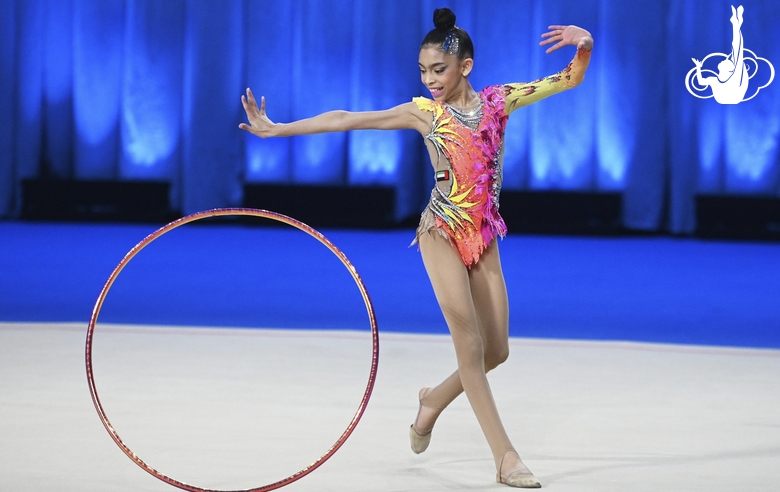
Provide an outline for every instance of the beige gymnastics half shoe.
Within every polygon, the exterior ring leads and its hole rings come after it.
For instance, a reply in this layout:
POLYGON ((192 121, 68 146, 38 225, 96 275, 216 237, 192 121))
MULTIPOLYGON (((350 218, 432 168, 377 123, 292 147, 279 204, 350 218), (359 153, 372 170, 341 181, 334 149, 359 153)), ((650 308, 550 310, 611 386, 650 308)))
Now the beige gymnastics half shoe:
POLYGON ((513 449, 509 449, 503 454, 499 467, 499 471, 496 477, 496 481, 512 487, 521 488, 541 488, 541 484, 531 472, 524 466, 525 469, 516 470, 504 476, 501 471, 504 459, 507 453, 512 452, 517 452, 513 449))
POLYGON ((409 435, 410 439, 411 448, 415 454, 419 454, 425 451, 428 447, 431 439, 432 429, 427 431, 421 431, 416 428, 416 423, 419 418, 422 407, 423 406, 421 400, 430 389, 431 388, 422 388, 419 393, 419 404, 418 413, 414 423, 410 427, 409 435))

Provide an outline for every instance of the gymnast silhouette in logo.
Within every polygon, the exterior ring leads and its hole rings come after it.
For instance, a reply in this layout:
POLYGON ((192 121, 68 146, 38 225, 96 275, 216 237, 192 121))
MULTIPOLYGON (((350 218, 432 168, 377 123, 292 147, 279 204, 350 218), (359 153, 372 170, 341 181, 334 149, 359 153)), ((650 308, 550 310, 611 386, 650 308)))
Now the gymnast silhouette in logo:
POLYGON ((695 65, 686 76, 686 88, 693 95, 700 98, 714 97, 719 104, 736 104, 753 98, 763 88, 769 85, 774 77, 774 68, 768 60, 757 56, 750 50, 745 48, 741 30, 744 9, 742 5, 736 9, 732 6, 732 15, 730 19, 732 26, 732 49, 731 54, 715 53, 710 54, 701 61, 692 58, 695 65), (759 61, 765 62, 770 69, 770 76, 766 84, 756 88, 754 93, 745 99, 749 82, 758 72, 759 61), (718 74, 711 70, 702 68, 707 59, 712 57, 723 57, 722 61, 717 65, 718 74), (704 96, 694 93, 706 91, 707 86, 711 88, 713 94, 704 96), (702 74, 713 74, 706 77, 702 74))

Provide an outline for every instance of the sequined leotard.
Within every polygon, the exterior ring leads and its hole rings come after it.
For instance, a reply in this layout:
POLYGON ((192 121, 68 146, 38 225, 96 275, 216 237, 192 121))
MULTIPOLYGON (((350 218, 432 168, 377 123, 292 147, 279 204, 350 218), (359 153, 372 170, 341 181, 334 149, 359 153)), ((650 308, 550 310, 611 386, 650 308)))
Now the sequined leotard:
POLYGON ((571 63, 563 71, 530 83, 489 86, 480 92, 480 106, 472 113, 465 113, 445 103, 420 97, 412 99, 419 109, 432 113, 431 132, 425 137, 435 150, 431 151, 439 181, 451 181, 449 192, 434 186, 429 203, 422 215, 415 243, 423 233, 438 232, 446 236, 456 247, 465 265, 470 268, 477 263, 481 255, 496 236, 503 237, 506 233, 506 226, 498 211, 502 176, 504 134, 507 120, 512 111, 577 85, 582 80, 590 58, 590 51, 579 49, 571 63))

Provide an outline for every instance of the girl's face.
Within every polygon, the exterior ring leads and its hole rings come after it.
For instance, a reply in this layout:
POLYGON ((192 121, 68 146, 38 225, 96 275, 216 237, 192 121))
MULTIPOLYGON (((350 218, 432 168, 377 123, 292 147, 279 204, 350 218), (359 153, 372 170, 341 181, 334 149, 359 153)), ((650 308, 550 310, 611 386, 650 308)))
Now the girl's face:
POLYGON ((448 54, 439 47, 425 46, 420 50, 418 62, 421 74, 421 81, 430 91, 434 100, 446 101, 460 92, 462 80, 466 80, 474 61, 470 58, 459 60, 457 56, 448 54))

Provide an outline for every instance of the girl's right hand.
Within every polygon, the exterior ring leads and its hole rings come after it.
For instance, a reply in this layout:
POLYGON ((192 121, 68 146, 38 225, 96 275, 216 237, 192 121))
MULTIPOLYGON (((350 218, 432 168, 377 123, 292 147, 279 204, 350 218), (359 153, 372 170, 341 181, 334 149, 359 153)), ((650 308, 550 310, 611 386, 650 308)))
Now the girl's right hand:
POLYGON ((545 38, 540 44, 540 46, 556 43, 545 51, 548 54, 558 49, 568 45, 576 46, 579 49, 591 50, 593 46, 593 40, 591 34, 586 30, 574 25, 565 26, 561 25, 551 25, 548 32, 544 34, 540 37, 545 38))
POLYGON ((241 97, 242 104, 246 113, 249 124, 243 123, 239 124, 240 129, 248 131, 253 134, 262 138, 274 136, 274 128, 276 125, 266 116, 265 102, 265 98, 261 96, 261 103, 259 109, 253 93, 247 87, 246 94, 241 97))

